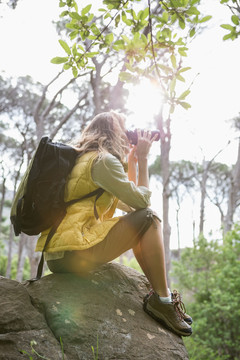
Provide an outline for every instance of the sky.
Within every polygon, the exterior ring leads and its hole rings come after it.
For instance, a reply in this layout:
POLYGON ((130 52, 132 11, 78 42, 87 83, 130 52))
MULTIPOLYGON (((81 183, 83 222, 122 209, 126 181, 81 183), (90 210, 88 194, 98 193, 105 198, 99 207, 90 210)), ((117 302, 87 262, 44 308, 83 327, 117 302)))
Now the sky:
MULTIPOLYGON (((220 28, 220 24, 229 23, 231 15, 228 9, 215 0, 204 0, 203 5, 207 14, 213 15, 213 19, 207 24, 208 28, 195 38, 190 45, 188 55, 183 66, 191 66, 191 70, 185 74, 187 88, 192 82, 191 93, 186 100, 192 105, 188 111, 179 108, 174 114, 172 120, 172 139, 171 160, 188 160, 195 161, 210 160, 222 149, 221 153, 217 156, 216 161, 234 164, 237 156, 237 135, 230 126, 229 120, 240 113, 240 93, 239 89, 240 71, 240 38, 234 41, 223 41, 222 38, 226 32, 220 28)), ((58 66, 50 63, 50 59, 63 53, 55 30, 51 22, 58 19, 59 9, 57 0, 20 0, 16 10, 4 9, 0 15, 0 70, 4 70, 10 76, 23 76, 29 74, 37 81, 48 83, 59 70, 58 66)), ((142 127, 149 127, 148 123, 153 121, 154 113, 158 108, 162 98, 144 82, 141 86, 132 88, 128 103, 133 113, 128 120, 128 126, 133 127, 137 124, 142 127)), ((181 225, 188 223, 188 226, 184 227, 181 245, 186 246, 192 238, 192 221, 200 216, 196 213, 198 208, 193 206, 192 200, 186 199, 185 209, 182 213, 181 225)), ((153 206, 155 210, 161 212, 161 203, 158 197, 154 197, 153 206)), ((177 248, 176 226, 172 226, 174 234, 171 248, 177 248)), ((159 151, 159 143, 155 143, 152 150, 152 159, 159 151)), ((176 212, 174 206, 171 214, 172 222, 175 223, 176 212)), ((212 217, 218 220, 218 215, 212 207, 211 210, 212 217)), ((153 189, 157 188, 159 184, 153 183, 153 189)), ((84 5, 89 3, 85 1, 84 5)))

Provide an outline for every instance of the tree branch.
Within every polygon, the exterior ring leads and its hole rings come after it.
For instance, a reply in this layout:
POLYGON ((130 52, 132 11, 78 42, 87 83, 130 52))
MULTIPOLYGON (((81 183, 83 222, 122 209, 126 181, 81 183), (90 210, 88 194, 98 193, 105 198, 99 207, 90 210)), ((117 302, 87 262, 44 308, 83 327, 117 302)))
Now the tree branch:
POLYGON ((48 88, 63 72, 63 70, 57 74, 48 84, 44 86, 42 95, 35 107, 34 113, 33 117, 36 124, 39 123, 40 119, 39 112, 44 101, 46 97, 46 93, 48 88))
POLYGON ((90 71, 83 74, 80 74, 75 78, 70 79, 61 89, 59 89, 53 97, 50 103, 43 112, 42 114, 42 118, 46 118, 50 112, 55 106, 55 102, 58 95, 62 94, 63 92, 66 88, 80 77, 84 76, 90 73, 90 71))
POLYGON ((54 129, 51 133, 50 136, 52 139, 56 136, 57 133, 61 128, 67 121, 77 109, 78 109, 81 102, 85 97, 86 99, 87 93, 85 93, 77 102, 73 108, 68 112, 67 113, 61 120, 59 124, 54 129))

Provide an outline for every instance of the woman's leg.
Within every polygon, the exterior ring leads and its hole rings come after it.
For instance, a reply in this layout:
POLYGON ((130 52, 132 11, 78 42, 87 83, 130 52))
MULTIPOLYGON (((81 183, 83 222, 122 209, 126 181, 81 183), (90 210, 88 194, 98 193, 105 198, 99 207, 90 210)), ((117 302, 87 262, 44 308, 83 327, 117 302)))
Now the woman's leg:
POLYGON ((179 335, 188 336, 192 333, 191 327, 183 320, 184 315, 179 307, 180 301, 177 295, 173 297, 167 303, 165 298, 169 296, 167 285, 164 252, 164 248, 160 222, 153 216, 153 212, 149 209, 142 209, 125 216, 114 226, 103 241, 96 245, 88 249, 79 251, 66 252, 64 259, 55 260, 48 262, 49 268, 54 272, 69 272, 78 273, 83 276, 98 266, 114 259, 132 247, 141 267, 147 277, 155 292, 150 292, 144 299, 144 311, 179 335))
POLYGON ((63 259, 48 261, 49 269, 53 272, 70 272, 84 274, 92 270, 98 266, 113 260, 128 250, 137 246, 141 238, 151 225, 153 221, 153 212, 149 209, 141 209, 123 216, 118 223, 113 226, 103 241, 85 250, 73 251, 66 251, 63 259))
POLYGON ((165 264, 165 257, 164 246, 161 227, 161 223, 159 221, 155 221, 144 234, 138 243, 133 249, 135 255, 142 269, 152 286, 155 292, 162 297, 166 297, 169 296, 168 288, 167 284, 165 264))

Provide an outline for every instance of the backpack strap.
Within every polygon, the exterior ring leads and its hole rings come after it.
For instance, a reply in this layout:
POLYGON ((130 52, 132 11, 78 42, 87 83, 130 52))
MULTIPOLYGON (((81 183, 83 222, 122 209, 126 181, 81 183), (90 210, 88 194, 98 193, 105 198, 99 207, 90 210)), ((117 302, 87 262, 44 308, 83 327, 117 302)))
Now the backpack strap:
POLYGON ((37 273, 36 277, 29 280, 28 280, 30 283, 38 280, 41 278, 43 269, 44 261, 44 252, 51 239, 55 233, 58 227, 62 221, 66 214, 66 209, 67 207, 76 203, 82 200, 96 195, 96 197, 94 203, 94 214, 97 220, 99 217, 96 207, 96 202, 101 195, 102 195, 104 191, 101 187, 91 192, 80 198, 71 200, 67 202, 65 202, 65 207, 64 207, 62 212, 59 216, 57 220, 56 220, 48 234, 42 253, 40 261, 38 265, 37 273))

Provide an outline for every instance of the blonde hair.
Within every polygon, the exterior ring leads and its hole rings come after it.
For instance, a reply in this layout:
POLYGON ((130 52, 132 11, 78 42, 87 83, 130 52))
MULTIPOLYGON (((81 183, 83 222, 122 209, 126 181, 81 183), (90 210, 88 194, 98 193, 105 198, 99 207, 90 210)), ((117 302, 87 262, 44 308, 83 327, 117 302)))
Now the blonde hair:
POLYGON ((104 153, 108 152, 115 156, 122 162, 124 162, 124 159, 128 150, 128 144, 125 127, 125 119, 123 115, 113 111, 109 111, 111 112, 106 112, 96 115, 83 131, 80 138, 75 142, 71 143, 81 155, 91 151, 97 151, 101 157, 104 153))

